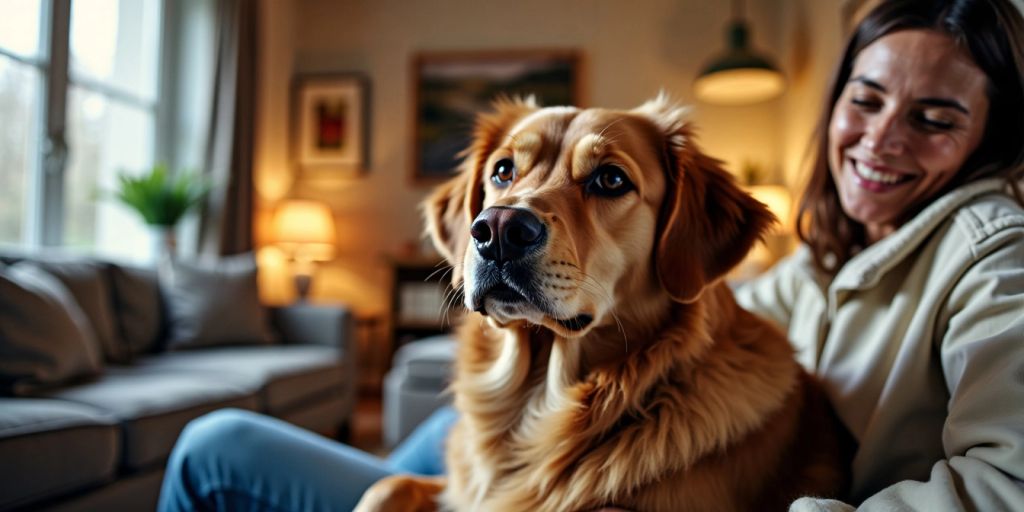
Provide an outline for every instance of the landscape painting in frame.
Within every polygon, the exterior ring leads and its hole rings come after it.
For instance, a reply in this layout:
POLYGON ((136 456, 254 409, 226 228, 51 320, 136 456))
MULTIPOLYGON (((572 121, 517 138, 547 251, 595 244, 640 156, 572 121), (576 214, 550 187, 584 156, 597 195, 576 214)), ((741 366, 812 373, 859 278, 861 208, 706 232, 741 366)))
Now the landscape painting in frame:
POLYGON ((559 51, 535 51, 428 53, 417 56, 414 61, 415 93, 416 103, 414 121, 415 152, 412 176, 415 182, 433 183, 451 176, 459 165, 460 152, 469 145, 475 114, 489 110, 494 100, 500 97, 524 97, 533 95, 541 106, 564 105, 579 105, 578 87, 579 57, 574 50, 559 51))
POLYGON ((366 82, 362 77, 353 75, 300 75, 295 82, 295 107, 297 111, 296 129, 297 135, 297 163, 302 170, 328 170, 346 174, 358 174, 366 168, 366 82))

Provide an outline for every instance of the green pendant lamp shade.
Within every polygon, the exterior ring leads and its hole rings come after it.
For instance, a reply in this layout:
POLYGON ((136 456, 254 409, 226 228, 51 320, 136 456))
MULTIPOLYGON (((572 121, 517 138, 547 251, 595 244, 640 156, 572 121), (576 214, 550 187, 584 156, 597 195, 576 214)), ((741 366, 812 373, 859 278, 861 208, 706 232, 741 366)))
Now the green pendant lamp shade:
POLYGON ((785 84, 782 74, 768 59, 753 52, 748 45, 748 30, 746 24, 738 18, 728 26, 728 51, 723 55, 711 61, 704 69, 694 83, 695 96, 703 102, 720 105, 746 105, 768 100, 777 96, 783 91, 785 84))

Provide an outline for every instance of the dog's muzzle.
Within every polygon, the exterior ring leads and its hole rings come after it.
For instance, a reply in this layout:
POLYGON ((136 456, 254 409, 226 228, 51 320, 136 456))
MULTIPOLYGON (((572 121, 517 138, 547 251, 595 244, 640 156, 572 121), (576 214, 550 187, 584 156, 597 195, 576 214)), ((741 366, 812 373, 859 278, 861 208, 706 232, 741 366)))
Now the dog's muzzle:
POLYGON ((487 299, 508 305, 517 304, 531 304, 536 307, 545 307, 544 300, 536 288, 536 279, 533 262, 547 240, 547 228, 538 217, 526 209, 509 207, 490 207, 480 213, 469 228, 479 260, 476 270, 476 290, 469 290, 472 310, 487 314, 485 306, 487 299))
POLYGON ((527 209, 510 207, 491 207, 480 213, 471 225, 470 230, 479 260, 475 269, 472 289, 467 289, 467 305, 473 310, 485 315, 494 315, 505 318, 527 318, 540 314, 549 316, 562 328, 568 331, 579 331, 591 324, 594 318, 591 314, 580 314, 571 318, 562 318, 556 314, 557 309, 551 298, 542 293, 537 265, 549 237, 546 225, 533 213, 527 209))

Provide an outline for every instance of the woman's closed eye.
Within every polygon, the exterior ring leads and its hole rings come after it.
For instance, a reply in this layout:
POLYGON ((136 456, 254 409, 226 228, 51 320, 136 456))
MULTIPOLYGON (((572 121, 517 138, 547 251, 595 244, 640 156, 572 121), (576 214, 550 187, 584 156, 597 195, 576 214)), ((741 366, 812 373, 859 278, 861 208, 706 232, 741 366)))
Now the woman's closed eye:
POLYGON ((912 119, 918 124, 924 128, 936 131, 946 131, 954 129, 958 126, 954 120, 948 117, 934 114, 924 111, 917 111, 912 114, 912 119))
POLYGON ((850 99, 851 103, 856 106, 866 110, 876 110, 882 107, 882 103, 878 100, 873 98, 863 97, 859 97, 855 96, 850 99))

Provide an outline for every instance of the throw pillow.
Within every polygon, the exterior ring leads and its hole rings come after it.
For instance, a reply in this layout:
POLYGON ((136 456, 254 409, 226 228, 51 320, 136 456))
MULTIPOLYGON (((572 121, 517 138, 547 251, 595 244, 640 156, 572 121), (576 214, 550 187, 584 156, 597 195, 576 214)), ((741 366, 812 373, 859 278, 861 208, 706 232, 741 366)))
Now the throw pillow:
POLYGON ((267 313, 259 302, 257 282, 257 266, 252 253, 224 258, 212 264, 200 264, 177 261, 171 263, 170 272, 161 273, 161 288, 165 295, 168 323, 167 348, 177 349, 234 344, 261 344, 274 342, 267 325, 267 313))
POLYGON ((154 352, 158 349, 163 331, 163 308, 157 272, 151 269, 115 264, 110 267, 119 332, 133 356, 154 352))
POLYGON ((57 278, 30 264, 19 263, 10 267, 0 268, 0 393, 7 395, 23 395, 47 387, 98 374, 102 368, 101 351, 85 315, 70 293, 57 278))
POLYGON ((82 259, 39 259, 28 263, 37 265, 50 274, 58 278, 71 294, 89 321, 106 361, 114 363, 126 363, 130 361, 131 355, 116 326, 112 293, 106 264, 82 259))

